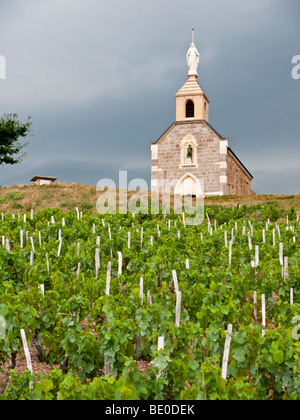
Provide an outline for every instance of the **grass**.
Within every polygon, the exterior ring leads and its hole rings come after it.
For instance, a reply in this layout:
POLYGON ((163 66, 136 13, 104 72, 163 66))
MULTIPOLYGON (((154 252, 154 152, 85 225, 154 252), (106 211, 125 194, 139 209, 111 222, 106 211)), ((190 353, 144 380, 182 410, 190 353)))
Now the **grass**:
MULTIPOLYGON (((4 187, 0 188, 0 212, 6 212, 13 213, 17 210, 22 210, 29 211, 32 207, 35 211, 46 208, 59 208, 65 211, 73 210, 77 207, 82 211, 87 211, 91 213, 96 213, 96 203, 101 193, 97 192, 96 187, 76 183, 68 184, 58 182, 54 184, 41 186, 33 185, 16 185, 9 187, 4 187)), ((293 206, 300 213, 300 195, 253 195, 249 196, 244 196, 240 197, 234 196, 210 197, 205 199, 205 205, 212 205, 236 207, 237 204, 245 204, 249 206, 258 204, 265 205, 273 203, 276 208, 286 210, 293 206)), ((128 197, 132 196, 135 192, 129 192, 128 197)))

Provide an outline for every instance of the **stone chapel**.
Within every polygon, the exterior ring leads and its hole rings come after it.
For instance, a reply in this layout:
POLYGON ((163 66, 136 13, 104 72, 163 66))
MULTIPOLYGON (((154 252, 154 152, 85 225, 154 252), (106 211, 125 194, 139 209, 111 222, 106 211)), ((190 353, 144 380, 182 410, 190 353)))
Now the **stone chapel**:
POLYGON ((166 193, 170 192, 175 194, 196 196, 247 195, 252 195, 251 184, 253 177, 231 149, 228 144, 228 138, 221 136, 209 122, 209 100, 197 81, 198 73, 199 54, 193 41, 187 53, 188 79, 176 94, 176 120, 161 136, 156 142, 151 144, 151 190, 155 192, 166 193))

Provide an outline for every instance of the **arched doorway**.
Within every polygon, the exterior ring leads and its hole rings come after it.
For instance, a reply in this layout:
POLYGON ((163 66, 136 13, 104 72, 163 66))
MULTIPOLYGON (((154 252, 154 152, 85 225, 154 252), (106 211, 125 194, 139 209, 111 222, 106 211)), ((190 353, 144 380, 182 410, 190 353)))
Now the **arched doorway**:
POLYGON ((194 175, 188 173, 183 176, 177 183, 175 187, 174 194, 183 196, 184 195, 189 195, 197 197, 200 197, 204 195, 204 191, 203 191, 200 183, 194 175))

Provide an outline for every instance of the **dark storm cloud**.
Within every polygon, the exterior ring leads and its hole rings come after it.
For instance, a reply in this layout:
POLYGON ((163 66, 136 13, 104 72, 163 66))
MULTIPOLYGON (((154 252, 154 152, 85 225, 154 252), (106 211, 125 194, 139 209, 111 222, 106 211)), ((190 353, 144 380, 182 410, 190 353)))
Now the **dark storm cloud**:
POLYGON ((1 2, 0 54, 7 58, 7 80, 0 80, 0 112, 17 112, 23 120, 30 114, 33 118, 34 135, 27 149, 27 158, 19 166, 0 168, 0 185, 27 183, 34 174, 57 176, 62 181, 96 184, 98 179, 110 177, 117 180, 118 170, 129 170, 129 177, 140 177, 150 181, 150 143, 156 140, 175 119, 175 93, 187 79, 186 52, 189 46, 192 26, 196 28, 196 44, 200 53, 199 76, 198 80, 210 100, 210 122, 224 136, 228 136, 231 147, 255 177, 252 188, 258 192, 296 193, 300 170, 296 152, 299 148, 299 104, 300 82, 291 78, 292 56, 300 54, 299 39, 299 24, 295 16, 296 2, 283 2, 278 0, 242 2, 237 0, 192 1, 166 0, 149 2, 137 0, 86 1, 66 0, 41 1, 33 0, 26 2, 12 0, 1 2))

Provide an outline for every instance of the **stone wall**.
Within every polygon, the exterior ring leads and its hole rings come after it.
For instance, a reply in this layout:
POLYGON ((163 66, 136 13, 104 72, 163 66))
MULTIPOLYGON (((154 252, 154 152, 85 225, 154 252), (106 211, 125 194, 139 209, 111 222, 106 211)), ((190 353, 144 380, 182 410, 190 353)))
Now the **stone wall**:
POLYGON ((250 175, 232 152, 228 149, 227 158, 227 176, 228 188, 226 192, 227 195, 249 195, 253 194, 250 183, 252 179, 250 175))
POLYGON ((204 191, 205 195, 223 195, 227 182, 227 150, 228 140, 219 138, 204 122, 179 122, 174 124, 171 128, 156 144, 152 145, 152 188, 156 189, 158 185, 162 185, 173 180, 178 180, 187 173, 194 175, 199 180, 204 180, 204 191), (186 165, 182 165, 181 142, 189 134, 193 136, 196 141, 196 164, 186 165))

